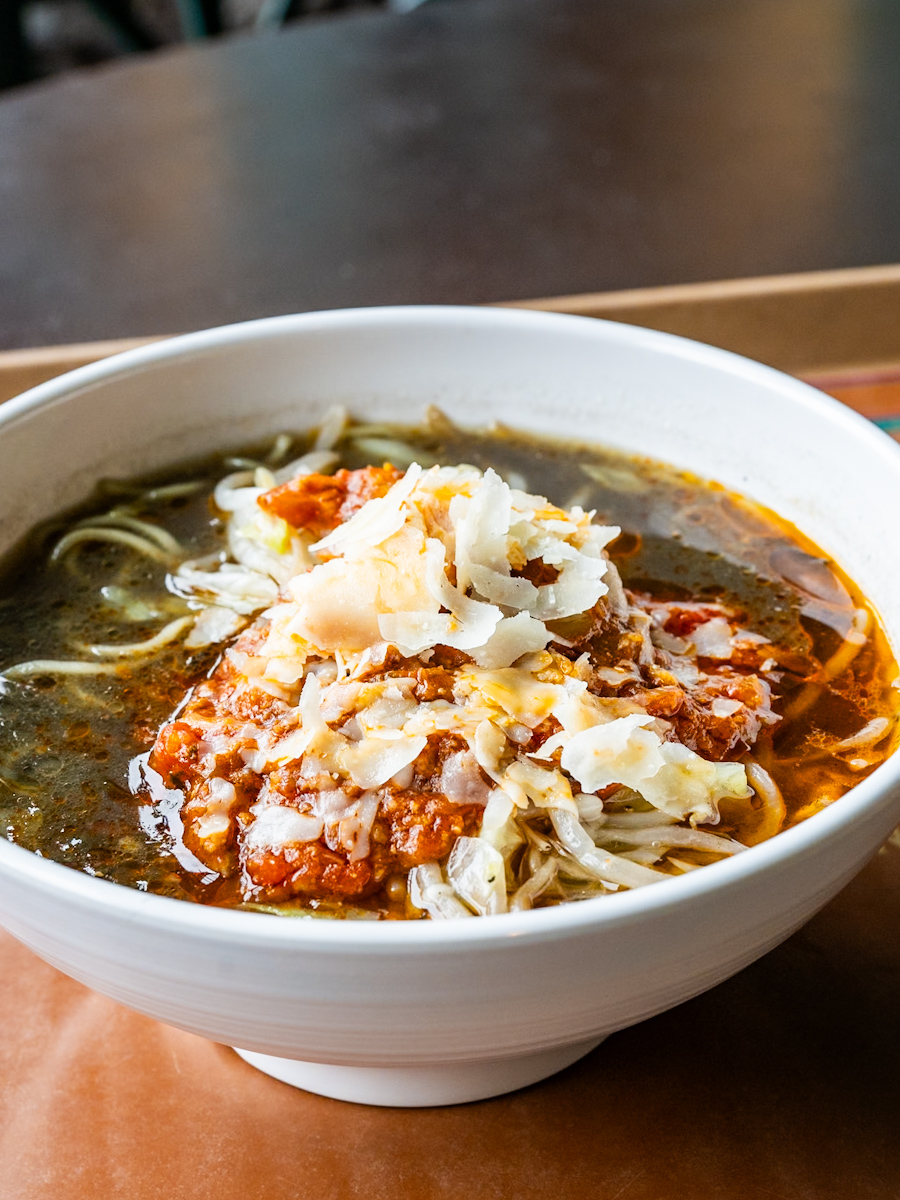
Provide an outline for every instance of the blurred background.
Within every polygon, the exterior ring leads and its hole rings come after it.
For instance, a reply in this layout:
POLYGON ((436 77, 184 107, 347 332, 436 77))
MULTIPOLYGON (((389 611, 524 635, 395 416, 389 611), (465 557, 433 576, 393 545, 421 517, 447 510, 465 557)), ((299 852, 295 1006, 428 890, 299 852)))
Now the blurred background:
MULTIPOLYGON (((377 304, 509 302, 900 264, 900 0, 4 0, 0 12, 15 29, 0 45, 21 81, 0 92, 0 350, 179 332, 281 313, 377 304)), ((893 356, 899 308, 861 299, 840 292, 829 330, 866 332, 866 354, 893 356)), ((779 337, 777 362, 797 364, 798 329, 785 317, 764 322, 768 338, 779 337)), ((721 307, 711 328, 692 326, 693 335, 722 343, 721 307)), ((735 316, 730 327, 742 331, 754 323, 735 316)), ((882 271, 879 288, 899 286, 882 271)))
POLYGON ((299 20, 363 9, 402 12, 418 7, 425 0, 0 0, 0 88, 8 88, 75 68, 101 63, 138 51, 144 51, 226 33, 239 33, 281 26, 299 20))

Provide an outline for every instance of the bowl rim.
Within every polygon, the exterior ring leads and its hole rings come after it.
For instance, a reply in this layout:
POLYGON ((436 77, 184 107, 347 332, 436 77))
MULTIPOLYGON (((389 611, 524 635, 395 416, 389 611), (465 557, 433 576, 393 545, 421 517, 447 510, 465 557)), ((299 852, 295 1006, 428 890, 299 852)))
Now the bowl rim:
MULTIPOLYGON (((196 934, 213 943, 240 942, 258 946, 381 953, 498 946, 510 941, 536 943, 634 923, 663 909, 675 909, 752 882, 760 874, 812 853, 900 788, 900 751, 896 753, 831 806, 746 852, 656 885, 548 908, 454 921, 369 921, 290 918, 205 905, 133 889, 47 859, 0 837, 0 872, 16 877, 26 887, 38 886, 67 901, 134 924, 196 934)), ((84 389, 148 367, 241 342, 278 337, 296 331, 309 333, 397 327, 398 321, 420 327, 529 328, 616 341, 659 355, 687 360, 758 383, 785 396, 815 417, 843 426, 850 437, 884 460, 900 479, 900 446, 865 418, 813 387, 767 366, 722 349, 666 333, 597 318, 502 307, 403 305, 303 313, 257 319, 163 339, 86 365, 37 386, 0 406, 0 432, 44 407, 73 398, 84 389)))

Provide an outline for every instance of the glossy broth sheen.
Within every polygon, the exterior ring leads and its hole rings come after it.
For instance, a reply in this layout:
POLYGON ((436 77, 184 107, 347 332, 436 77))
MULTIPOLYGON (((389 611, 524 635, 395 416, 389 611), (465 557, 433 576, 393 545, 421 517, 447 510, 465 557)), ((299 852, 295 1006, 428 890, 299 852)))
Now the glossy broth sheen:
MULTIPOLYGON (((816 549, 783 522, 748 501, 663 465, 601 449, 535 440, 503 430, 476 435, 441 424, 433 428, 397 430, 422 464, 466 462, 495 469, 510 482, 566 507, 576 504, 597 510, 597 521, 620 525, 624 531, 610 549, 626 587, 670 600, 718 600, 746 611, 748 625, 788 648, 797 677, 832 658, 843 638, 827 621, 831 603, 846 587, 858 608, 865 603, 845 578, 825 567, 816 549)), ((175 645, 116 673, 79 676, 36 675, 26 681, 0 680, 0 830, 8 839, 50 859, 126 885, 167 895, 224 904, 238 903, 234 890, 191 857, 179 842, 178 792, 150 796, 139 788, 134 758, 150 749, 159 726, 170 717, 190 687, 209 672, 222 652, 216 647, 190 654, 175 645)), ((184 600, 165 591, 166 568, 117 545, 84 544, 54 563, 48 555, 72 518, 40 528, 7 564, 0 582, 0 669, 31 659, 84 659, 86 644, 136 642, 152 636, 166 622, 188 611, 184 600)), ((881 762, 895 742, 893 732, 876 745, 839 758, 824 751, 829 743, 852 736, 874 718, 897 716, 896 667, 883 635, 873 622, 867 641, 843 673, 824 685, 799 684, 778 709, 794 716, 762 734, 753 751, 783 790, 790 825, 836 799, 881 762)), ((194 558, 222 548, 222 524, 210 511, 209 494, 228 467, 218 460, 166 476, 202 484, 191 495, 142 502, 141 516, 168 528, 194 558)), ((106 484, 78 517, 107 510, 116 496, 133 497, 152 485, 106 484)), ((390 457, 376 435, 342 456, 342 465, 353 468, 390 457)), ((240 453, 252 457, 269 449, 254 447, 240 453)), ((291 454, 304 448, 303 437, 296 439, 291 454)))

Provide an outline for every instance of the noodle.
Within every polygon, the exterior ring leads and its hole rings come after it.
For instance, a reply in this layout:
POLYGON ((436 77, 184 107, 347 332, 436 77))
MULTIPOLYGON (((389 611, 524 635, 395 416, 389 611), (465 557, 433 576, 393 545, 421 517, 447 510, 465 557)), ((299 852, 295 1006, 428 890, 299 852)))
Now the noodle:
POLYGON ((105 527, 101 525, 91 525, 74 529, 58 542, 51 556, 54 561, 65 556, 75 547, 87 542, 107 542, 126 546, 149 558, 162 563, 170 563, 173 556, 146 538, 122 529, 105 527))
POLYGON ((116 645, 94 644, 83 647, 86 651, 99 658, 136 658, 154 654, 158 650, 172 642, 195 623, 195 616, 185 616, 171 621, 153 637, 141 642, 116 645))
POLYGON ((286 915, 454 919, 578 901, 665 880, 739 853, 832 802, 894 746, 898 695, 887 686, 895 670, 879 629, 859 596, 770 516, 668 469, 607 453, 524 440, 505 430, 473 436, 432 409, 422 430, 356 424, 336 409, 310 435, 283 435, 224 458, 202 479, 115 487, 129 502, 71 522, 22 599, 0 602, 27 616, 23 641, 1 632, 0 717, 32 741, 20 768, 0 749, 9 836, 82 869, 170 895, 286 915), (371 570, 381 571, 379 587, 398 595, 360 642, 342 640, 360 614, 371 570), (41 761, 49 728, 71 749, 59 785, 41 761), (83 814, 28 813, 54 787, 65 788, 83 814), (577 473, 583 481, 565 510, 527 492, 530 485, 565 496, 577 473), (801 590, 769 569, 780 549, 801 590), (55 570, 78 547, 78 573, 55 570), (127 621, 140 638, 116 641, 127 621), (331 593, 312 584, 337 579, 331 593), (707 549, 715 537, 728 554, 707 549))

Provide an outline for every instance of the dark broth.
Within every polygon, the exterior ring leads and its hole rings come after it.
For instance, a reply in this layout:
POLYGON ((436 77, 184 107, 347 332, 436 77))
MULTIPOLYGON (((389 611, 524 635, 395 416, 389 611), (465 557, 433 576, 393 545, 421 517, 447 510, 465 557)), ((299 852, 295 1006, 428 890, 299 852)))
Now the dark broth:
MULTIPOLYGON (((505 430, 471 434, 441 423, 437 428, 397 430, 422 461, 493 466, 510 481, 567 508, 576 502, 624 531, 610 550, 626 586, 665 599, 718 600, 747 612, 747 625, 789 649, 797 680, 814 661, 827 662, 843 642, 840 633, 828 623, 829 604, 801 586, 810 574, 835 589, 846 588, 856 608, 865 604, 853 585, 792 528, 761 508, 727 491, 660 464, 601 449, 528 438, 505 430)), ((221 652, 215 648, 189 654, 176 645, 116 673, 80 676, 35 675, 25 682, 0 681, 0 834, 40 855, 118 883, 175 897, 236 904, 235 892, 189 856, 179 842, 178 793, 150 795, 139 787, 135 759, 149 750, 159 726, 172 714, 190 687, 213 668, 221 652)), ((0 669, 29 659, 85 659, 84 644, 141 641, 188 608, 165 589, 166 568, 117 545, 85 544, 53 563, 48 552, 73 519, 72 515, 36 530, 8 561, 0 577, 0 669)), ((802 684, 786 694, 780 707, 797 715, 764 732, 753 751, 784 792, 790 825, 836 799, 877 766, 895 742, 893 733, 851 761, 819 753, 830 742, 853 735, 875 717, 897 717, 896 667, 883 634, 874 621, 867 642, 842 674, 822 686, 802 684)), ((223 548, 222 525, 210 512, 209 494, 228 468, 218 459, 138 484, 106 484, 76 518, 108 510, 115 497, 134 497, 171 480, 195 479, 202 485, 192 495, 141 502, 141 516, 170 530, 194 558, 223 548)), ((341 465, 356 468, 382 456, 348 451, 341 465)), ((269 447, 240 450, 244 457, 264 456, 269 447)), ((296 439, 292 453, 303 450, 303 437, 296 439)))

